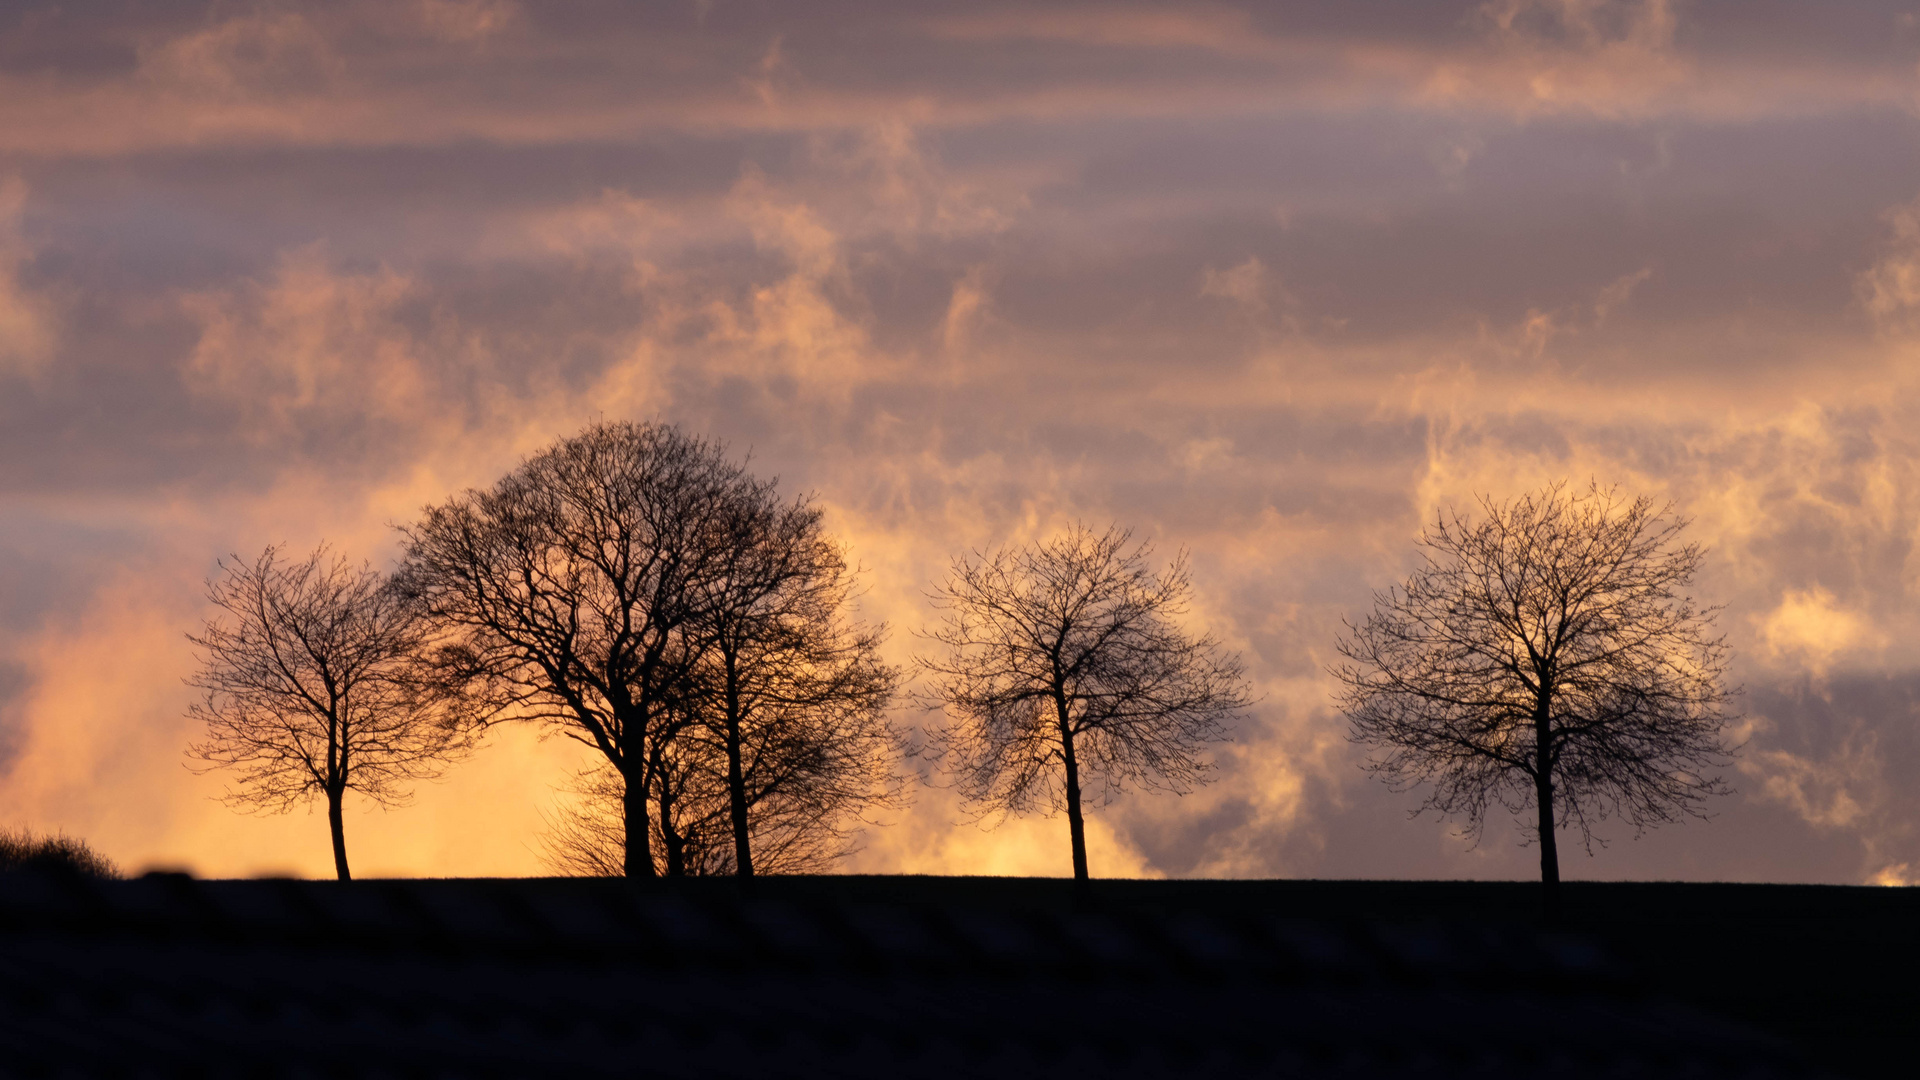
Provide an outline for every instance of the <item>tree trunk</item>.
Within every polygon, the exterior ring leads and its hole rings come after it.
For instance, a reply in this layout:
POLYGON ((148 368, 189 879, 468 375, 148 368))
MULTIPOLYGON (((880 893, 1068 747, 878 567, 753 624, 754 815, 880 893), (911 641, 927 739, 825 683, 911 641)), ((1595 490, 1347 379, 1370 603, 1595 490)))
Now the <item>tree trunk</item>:
POLYGON ((351 877, 345 848, 342 805, 344 791, 331 789, 327 791, 328 799, 328 815, 335 866, 338 880, 350 881, 351 877))
POLYGON ((728 786, 737 875, 743 877, 754 876, 742 758, 741 711, 736 673, 729 666, 726 709, 726 749, 728 761, 728 786))
POLYGON ((1536 716, 1536 753, 1534 774, 1537 804, 1542 888, 1542 914, 1547 923, 1556 923, 1560 920, 1562 909, 1553 801, 1554 787, 1552 773, 1550 714, 1543 708, 1536 716))
POLYGON ((664 768, 655 768, 659 791, 657 798, 658 806, 658 822, 661 829, 666 861, 665 873, 667 877, 685 877, 684 840, 672 826, 673 796, 670 778, 664 768))
POLYGON ((350 881, 351 877, 345 849, 342 804, 347 777, 342 759, 346 755, 342 744, 339 702, 337 695, 330 700, 327 716, 327 757, 324 789, 328 800, 328 816, 337 880, 350 881))
POLYGON ((624 873, 629 878, 651 878, 657 876, 651 855, 646 793, 648 787, 644 775, 634 778, 628 769, 622 768, 623 780, 624 873))
POLYGON ((1084 883, 1090 880, 1085 847, 1084 824, 1081 805, 1081 792, 1071 727, 1068 721, 1064 702, 1058 702, 1060 712, 1059 725, 1062 743, 1066 798, 1071 840, 1074 875, 1076 883, 1084 883))

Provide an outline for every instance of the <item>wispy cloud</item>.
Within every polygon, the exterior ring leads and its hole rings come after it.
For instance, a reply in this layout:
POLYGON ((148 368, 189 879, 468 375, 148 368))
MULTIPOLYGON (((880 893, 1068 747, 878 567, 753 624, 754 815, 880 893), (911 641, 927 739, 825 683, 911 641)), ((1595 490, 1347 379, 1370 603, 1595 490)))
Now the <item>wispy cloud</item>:
MULTIPOLYGON (((1600 851, 1581 874, 1863 881, 1920 866, 1912 717, 1919 687, 1920 383, 1915 380, 1914 29, 1881 4, 1833 4, 1820 14, 1628 0, 1370 5, 853 6, 791 14, 677 4, 575 8, 485 0, 391 4, 145 7, 108 20, 72 4, 32 7, 0 42, 0 769, 0 817, 82 831, 124 863, 190 862, 212 873, 325 869, 311 821, 233 819, 179 763, 190 628, 214 557, 325 538, 378 563, 394 551, 393 525, 597 417, 667 418, 723 439, 791 491, 812 491, 869 576, 862 611, 894 627, 889 656, 911 656, 929 582, 955 553, 1111 519, 1194 557, 1197 619, 1242 653, 1262 698, 1200 793, 1128 800, 1096 815, 1096 867, 1127 874, 1527 875, 1527 855, 1491 838, 1474 850, 1363 776, 1331 705, 1325 667, 1342 622, 1409 569, 1414 535, 1436 512, 1570 477, 1672 499, 1711 552, 1698 594, 1722 605, 1750 723, 1734 795, 1714 823, 1600 851)), ((361 822, 381 870, 442 873, 535 871, 539 817, 573 767, 564 747, 503 731, 499 742, 402 812, 361 822)), ((865 869, 1059 871, 1056 821, 975 830, 932 788, 857 859, 865 869)))

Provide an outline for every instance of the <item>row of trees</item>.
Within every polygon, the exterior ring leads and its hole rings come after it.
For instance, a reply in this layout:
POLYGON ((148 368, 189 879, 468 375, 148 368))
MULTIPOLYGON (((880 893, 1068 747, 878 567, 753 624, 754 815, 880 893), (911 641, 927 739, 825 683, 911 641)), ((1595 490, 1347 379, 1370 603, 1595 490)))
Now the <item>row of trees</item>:
MULTIPOLYGON (((907 739, 889 716, 904 673, 879 659, 886 629, 853 618, 854 571, 806 498, 787 499, 710 443, 663 425, 597 425, 536 455, 489 490, 460 494, 404 529, 404 558, 390 578, 322 550, 292 562, 275 549, 227 565, 209 595, 222 614, 195 636, 206 738, 189 750, 205 766, 236 769, 235 804, 280 811, 311 797, 326 799, 338 876, 349 877, 341 807, 348 790, 390 804, 467 752, 489 724, 530 721, 594 748, 599 763, 578 778, 579 806, 563 813, 549 847, 555 865, 576 872, 641 876, 818 870, 848 851, 851 828, 904 798, 907 739)), ((1066 809, 1076 876, 1088 877, 1081 806, 1135 785, 1185 790, 1205 775, 1204 748, 1247 701, 1237 660, 1177 626, 1190 587, 1181 558, 1160 573, 1124 532, 1077 530, 1047 543, 959 560, 934 593, 947 618, 931 637, 945 652, 919 662, 934 678, 921 700, 947 712, 930 745, 981 814, 1066 809)))
MULTIPOLYGON (((889 717, 905 674, 879 658, 886 629, 852 617, 855 571, 807 498, 784 498, 713 444, 659 424, 600 424, 533 457, 490 489, 460 494, 404 528, 404 558, 389 578, 321 550, 293 562, 271 547, 253 562, 234 560, 209 590, 222 615, 191 639, 201 648, 198 761, 237 770, 236 803, 275 811, 324 796, 339 877, 349 877, 340 807, 347 790, 390 803, 470 750, 489 724, 535 722, 597 751, 550 843, 553 863, 571 872, 639 876, 820 870, 847 851, 852 828, 905 799, 907 738, 889 717)), ((1687 522, 1648 501, 1556 486, 1506 504, 1483 500, 1477 520, 1445 514, 1421 538, 1425 562, 1338 643, 1340 702, 1376 773, 1479 834, 1491 807, 1532 814, 1549 912, 1558 908, 1558 833, 1620 815, 1638 830, 1701 812, 1726 761, 1725 642, 1711 633, 1716 613, 1684 593, 1705 554, 1679 538, 1687 522)), ((1088 879, 1083 809, 1136 786, 1183 792, 1208 779, 1206 749, 1251 702, 1237 657, 1182 627, 1190 587, 1183 555, 1161 568, 1124 531, 1075 528, 1052 540, 958 559, 930 596, 939 612, 917 702, 943 713, 926 748, 980 815, 1065 811, 1076 879, 1088 879)))

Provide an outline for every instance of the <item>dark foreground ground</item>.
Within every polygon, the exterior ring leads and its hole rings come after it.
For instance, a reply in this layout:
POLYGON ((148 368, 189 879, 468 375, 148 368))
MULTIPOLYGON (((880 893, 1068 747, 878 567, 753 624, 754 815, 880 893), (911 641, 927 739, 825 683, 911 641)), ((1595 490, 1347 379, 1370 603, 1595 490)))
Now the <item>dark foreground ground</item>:
POLYGON ((1302 882, 1099 882, 1082 898, 1066 882, 1032 879, 837 877, 655 883, 580 880, 202 881, 172 876, 117 882, 0 874, 0 1075, 495 1076, 574 1075, 939 1077, 962 1076, 1912 1076, 1920 1043, 1920 890, 1748 885, 1570 884, 1565 928, 1539 929, 1535 886, 1500 883, 1302 882))

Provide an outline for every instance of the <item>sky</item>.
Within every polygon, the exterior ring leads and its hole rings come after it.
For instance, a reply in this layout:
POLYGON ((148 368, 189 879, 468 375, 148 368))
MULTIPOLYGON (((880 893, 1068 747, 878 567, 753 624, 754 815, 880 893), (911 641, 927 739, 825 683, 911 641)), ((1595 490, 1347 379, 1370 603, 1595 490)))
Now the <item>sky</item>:
MULTIPOLYGON (((1241 654, 1257 700, 1216 755, 1216 782, 1188 796, 1135 795, 1090 812, 1095 876, 1527 878, 1538 870, 1523 833, 1495 820, 1477 844, 1362 772, 1327 675, 1343 625, 1416 564, 1415 538, 1435 514, 1569 479, 1671 502, 1709 553, 1695 587, 1732 646, 1739 750, 1711 819, 1561 846, 1566 877, 1906 884, 1920 870, 1920 4, 1703 0, 1359 0, 1338 4, 663 3, 364 0, 330 3, 22 1, 0 12, 0 823, 80 835, 129 870, 167 866, 220 876, 330 872, 324 813, 243 816, 219 801, 224 779, 188 770, 191 645, 220 556, 322 543, 385 568, 421 508, 499 477, 529 454, 600 419, 658 420, 718 439, 791 494, 811 493, 866 574, 862 616, 890 625, 888 656, 907 664, 934 616, 924 594, 955 554, 1112 522, 1193 563, 1194 620, 1241 654)), ((581 759, 572 744, 509 726, 404 809, 348 804, 347 836, 357 875, 541 874, 541 835, 581 759)), ((948 788, 930 784, 871 829, 848 871, 1066 874, 1064 818, 972 825, 948 788)))

